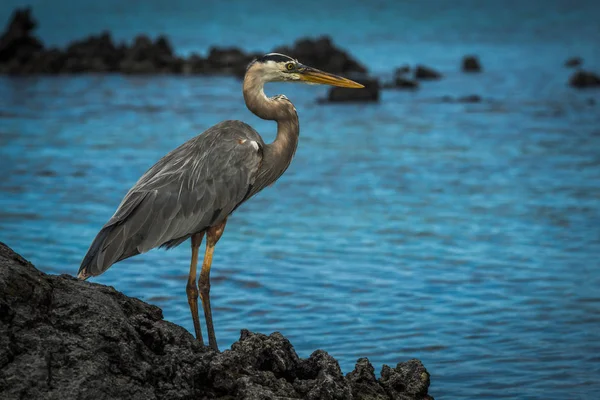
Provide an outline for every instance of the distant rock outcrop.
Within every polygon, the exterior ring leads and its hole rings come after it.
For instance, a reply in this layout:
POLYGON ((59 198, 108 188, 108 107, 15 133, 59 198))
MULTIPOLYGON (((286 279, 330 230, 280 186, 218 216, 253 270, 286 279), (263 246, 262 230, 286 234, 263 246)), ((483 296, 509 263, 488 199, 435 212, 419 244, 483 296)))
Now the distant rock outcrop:
POLYGON ((392 83, 391 87, 401 89, 407 89, 414 90, 419 88, 419 84, 416 80, 412 80, 404 77, 402 76, 396 76, 393 82, 392 83))
POLYGON ((429 374, 418 359, 400 363, 395 368, 384 366, 379 379, 375 377, 373 368, 366 358, 359 359, 354 370, 344 377, 336 360, 322 350, 317 350, 307 359, 299 358, 288 340, 277 332, 268 336, 243 330, 239 341, 228 350, 218 353, 200 345, 186 329, 163 320, 160 308, 126 296, 110 287, 81 281, 66 275, 56 276, 45 274, 0 242, 0 398, 4 400, 23 399, 248 399, 296 398, 301 399, 387 399, 418 400, 432 399, 427 393, 430 381, 429 374))
MULTIPOLYGON (((0 38, 0 74, 65 74, 118 72, 126 74, 219 74, 243 77, 248 63, 261 54, 247 53, 236 47, 221 48, 211 47, 206 58, 195 53, 186 59, 177 56, 165 35, 153 40, 145 35, 138 35, 131 45, 115 44, 108 32, 72 42, 66 49, 45 49, 41 41, 32 35, 37 24, 31 15, 31 10, 27 8, 15 11, 4 33, 0 38)), ((302 38, 292 46, 278 47, 275 51, 287 54, 298 59, 305 64, 337 74, 366 73, 366 68, 344 51, 335 46, 329 37, 324 36, 316 39, 302 38)))
POLYGON ((305 64, 335 74, 367 74, 367 69, 347 53, 334 45, 330 37, 323 36, 316 39, 304 38, 297 40, 293 46, 283 46, 275 48, 273 51, 291 56, 299 60, 305 64))
POLYGON ((462 71, 465 72, 480 72, 482 71, 482 67, 478 57, 472 55, 468 55, 463 58, 462 63, 462 71))
POLYGON ((411 79, 405 76, 410 72, 410 66, 405 65, 396 69, 393 80, 382 85, 382 89, 394 89, 415 90, 419 88, 419 83, 415 80, 411 79))
POLYGON ((581 66, 583 63, 583 59, 580 57, 571 57, 565 61, 565 67, 567 67, 571 68, 581 66))
POLYGON ((353 90, 341 87, 330 87, 328 93, 327 98, 318 100, 321 103, 332 103, 363 102, 378 102, 380 95, 380 85, 378 79, 365 77, 352 77, 353 80, 364 85, 364 88, 357 90, 353 90))
POLYGON ((455 98, 450 96, 446 96, 442 97, 442 101, 446 103, 481 103, 483 100, 481 96, 474 94, 470 95, 455 98))
POLYGON ((573 87, 581 89, 583 88, 600 87, 600 76, 594 73, 586 71, 578 71, 573 74, 569 80, 569 84, 573 87))
POLYGON ((415 79, 420 80, 437 80, 442 78, 442 74, 436 71, 431 68, 421 65, 417 65, 415 69, 414 75, 415 79))
POLYGON ((37 22, 32 18, 30 8, 16 10, 13 14, 4 33, 0 37, 0 64, 4 64, 13 68, 17 65, 31 61, 35 56, 43 47, 42 42, 31 34, 37 25, 37 22))

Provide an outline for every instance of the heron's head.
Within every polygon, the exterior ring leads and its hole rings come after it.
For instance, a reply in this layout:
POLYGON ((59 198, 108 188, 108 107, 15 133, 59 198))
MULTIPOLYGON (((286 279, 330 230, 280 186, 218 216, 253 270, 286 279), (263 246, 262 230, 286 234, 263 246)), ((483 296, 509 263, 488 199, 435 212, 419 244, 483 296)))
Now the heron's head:
POLYGON ((351 80, 304 65, 289 56, 277 53, 270 53, 256 59, 249 65, 247 73, 266 82, 297 82, 311 84, 323 84, 342 87, 353 88, 363 88, 364 86, 351 80))

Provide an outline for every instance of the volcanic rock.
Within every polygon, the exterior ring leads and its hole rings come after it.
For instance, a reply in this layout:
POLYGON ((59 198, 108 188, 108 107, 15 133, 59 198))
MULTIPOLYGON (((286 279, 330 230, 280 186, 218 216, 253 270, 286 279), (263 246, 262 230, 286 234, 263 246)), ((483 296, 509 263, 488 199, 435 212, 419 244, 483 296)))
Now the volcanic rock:
POLYGON ((130 48, 126 48, 124 52, 125 54, 120 64, 120 71, 127 74, 143 74, 166 73, 174 73, 181 72, 182 66, 182 62, 174 56, 171 46, 165 36, 158 37, 154 42, 146 35, 138 35, 135 39, 133 44, 130 48))
POLYGON ((32 31, 36 28, 37 23, 32 17, 30 8, 16 9, 13 13, 6 29, 0 37, 0 64, 12 62, 13 65, 18 65, 26 63, 44 48, 41 41, 32 35, 32 31))
POLYGON ((329 72, 336 74, 364 74, 368 71, 364 66, 350 56, 348 53, 334 45, 330 37, 323 36, 315 39, 307 38, 302 38, 296 41, 293 46, 282 46, 272 50, 275 52, 285 54, 297 59, 304 64, 329 72))
POLYGON ((395 69, 395 75, 396 77, 401 76, 403 76, 411 71, 411 67, 408 65, 403 65, 395 69))
POLYGON ((336 360, 322 350, 317 350, 307 359, 299 358, 290 342, 279 333, 264 335, 243 330, 240 338, 229 350, 219 353, 201 345, 183 328, 164 320, 160 308, 126 296, 111 287, 80 281, 68 275, 57 276, 45 274, 0 242, 0 398, 4 400, 23 399, 245 399, 249 400, 287 398, 310 399, 387 399, 418 400, 432 399, 427 393, 430 376, 419 360, 411 360, 393 367, 383 366, 380 380, 375 378, 373 368, 366 358, 360 359, 352 372, 344 377, 336 360))
POLYGON ((450 96, 443 96, 441 100, 446 103, 481 103, 483 100, 481 96, 474 94, 469 95, 455 98, 450 96))
POLYGON ((229 48, 225 48, 211 47, 206 62, 206 72, 211 73, 215 73, 233 75, 240 77, 244 77, 248 64, 259 55, 256 54, 246 54, 241 49, 233 47, 229 48))
POLYGON ((441 79, 442 75, 442 74, 428 67, 420 65, 417 65, 417 66, 414 73, 415 79, 420 80, 436 80, 441 79))
POLYGON ((578 71, 573 74, 569 80, 569 84, 573 87, 581 89, 582 88, 600 87, 600 76, 594 73, 586 71, 578 71))
POLYGON ((482 70, 481 64, 479 60, 476 56, 470 55, 463 57, 462 64, 462 71, 465 72, 481 72, 482 70))
POLYGON ((118 71, 120 62, 124 56, 124 48, 115 46, 109 33, 104 31, 101 35, 95 36, 90 36, 84 40, 72 42, 66 49, 64 70, 60 72, 74 73, 83 72, 107 72, 118 71))
POLYGON ((573 57, 566 60, 564 65, 567 67, 577 67, 582 65, 583 63, 583 59, 580 57, 573 57))
MULTIPOLYGON (((261 54, 247 53, 236 47, 224 48, 212 47, 206 59, 195 53, 186 59, 176 56, 167 38, 161 35, 154 41, 146 35, 138 35, 130 46, 122 44, 116 45, 108 32, 72 42, 65 50, 53 49, 45 51, 42 44, 32 33, 37 24, 33 19, 29 8, 15 10, 4 34, 0 38, 0 73, 19 74, 97 73, 116 72, 127 74, 180 74, 222 74, 243 77, 250 61, 261 54)), ((308 65, 337 74, 366 73, 366 68, 344 51, 335 46, 329 37, 324 36, 316 39, 304 38, 297 41, 291 47, 281 47, 275 50, 297 58, 308 65)))
POLYGON ((340 87, 332 87, 329 89, 327 98, 318 100, 320 103, 333 102, 378 102, 379 98, 380 86, 379 82, 376 78, 360 77, 352 77, 353 80, 364 85, 364 88, 358 89, 352 89, 340 87))

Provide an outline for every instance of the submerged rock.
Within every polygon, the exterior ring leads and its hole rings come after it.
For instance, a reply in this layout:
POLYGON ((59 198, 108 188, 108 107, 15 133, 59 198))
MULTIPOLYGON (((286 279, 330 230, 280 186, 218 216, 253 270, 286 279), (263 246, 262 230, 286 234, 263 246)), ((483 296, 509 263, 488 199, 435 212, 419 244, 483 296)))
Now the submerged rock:
POLYGON ((405 78, 401 76, 396 76, 395 80, 393 82, 393 86, 394 88, 405 89, 409 89, 414 90, 419 88, 419 84, 417 81, 405 78))
POLYGON ((317 350, 307 359, 299 358, 289 341, 278 332, 268 336, 243 330, 239 341, 234 343, 229 350, 219 353, 201 345, 183 328, 164 320, 160 308, 126 296, 111 287, 80 281, 66 275, 57 276, 45 274, 0 242, 0 398, 4 400, 25 399, 272 399, 280 398, 316 399, 428 399, 429 374, 418 359, 399 364, 394 368, 384 366, 379 380, 375 378, 373 368, 366 358, 360 359, 352 372, 344 377, 336 360, 322 350, 317 350))
POLYGON ((572 75, 568 83, 573 87, 577 88, 581 88, 600 87, 600 76, 594 73, 586 71, 578 71, 572 75))
POLYGON ((462 64, 462 71, 465 72, 481 72, 482 70, 481 64, 479 60, 476 56, 470 55, 463 57, 462 64))
POLYGON ((417 65, 417 66, 414 73, 415 79, 420 80, 437 80, 442 78, 442 74, 436 71, 431 68, 421 65, 417 65))
POLYGON ((580 57, 572 57, 568 59, 564 62, 565 67, 571 67, 569 68, 581 66, 583 63, 583 59, 580 57))
POLYGON ((403 65, 405 66, 400 67, 395 70, 393 81, 384 83, 382 86, 383 89, 396 89, 415 90, 419 88, 419 83, 415 80, 405 77, 410 71, 410 67, 407 65, 403 65))
POLYGON ((442 102, 449 103, 481 103, 483 100, 481 96, 474 94, 469 95, 455 98, 450 96, 445 96, 441 98, 442 102))
POLYGON ((410 73, 411 69, 412 68, 408 65, 403 65, 395 69, 395 75, 396 77, 400 76, 404 76, 406 74, 410 73))
POLYGON ((380 94, 380 85, 378 79, 365 77, 352 77, 353 80, 364 85, 364 88, 358 89, 351 89, 340 87, 333 87, 329 88, 327 98, 318 100, 319 103, 346 102, 378 102, 380 94))

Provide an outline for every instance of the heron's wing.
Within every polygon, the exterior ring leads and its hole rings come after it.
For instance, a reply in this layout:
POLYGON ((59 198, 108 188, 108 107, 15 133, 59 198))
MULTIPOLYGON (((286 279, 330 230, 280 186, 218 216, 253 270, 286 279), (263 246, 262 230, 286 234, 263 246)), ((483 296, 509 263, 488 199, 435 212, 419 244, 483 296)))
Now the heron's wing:
POLYGON ((250 193, 262 160, 262 142, 255 141, 255 131, 247 125, 237 121, 227 121, 211 128, 201 135, 185 143, 164 157, 145 173, 125 197, 116 212, 97 236, 81 266, 80 271, 85 270, 88 275, 97 275, 118 261, 162 245, 172 246, 180 243, 196 232, 200 232, 222 220, 234 210, 250 193))

